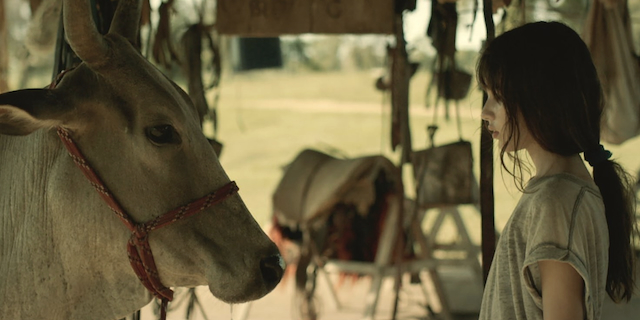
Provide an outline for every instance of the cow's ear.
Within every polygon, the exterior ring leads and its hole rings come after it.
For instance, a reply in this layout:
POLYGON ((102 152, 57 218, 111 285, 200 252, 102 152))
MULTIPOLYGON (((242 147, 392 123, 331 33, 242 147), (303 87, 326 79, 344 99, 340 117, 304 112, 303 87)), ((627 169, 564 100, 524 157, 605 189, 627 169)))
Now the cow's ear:
POLYGON ((24 89, 0 94, 0 134, 11 135, 27 135, 41 128, 48 127, 53 127, 62 123, 71 109, 73 109, 61 102, 54 91, 49 89, 24 89))

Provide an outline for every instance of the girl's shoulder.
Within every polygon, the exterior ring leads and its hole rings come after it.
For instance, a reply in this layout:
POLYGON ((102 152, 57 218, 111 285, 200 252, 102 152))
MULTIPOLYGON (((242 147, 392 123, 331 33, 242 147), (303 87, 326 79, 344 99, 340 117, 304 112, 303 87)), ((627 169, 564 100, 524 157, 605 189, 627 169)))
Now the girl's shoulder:
POLYGON ((557 243, 562 244, 567 242, 568 237, 572 234, 582 234, 582 230, 590 230, 599 229, 602 225, 606 230, 606 222, 604 212, 604 205, 598 188, 594 182, 584 180, 569 174, 559 174, 543 177, 530 181, 518 206, 514 213, 514 223, 519 224, 519 230, 528 234, 527 238, 529 243, 557 243))
POLYGON ((561 173, 537 178, 536 177, 532 178, 527 184, 524 191, 525 194, 530 194, 536 197, 567 198, 567 197, 572 198, 572 195, 576 196, 581 193, 588 193, 599 198, 601 197, 599 189, 593 180, 588 181, 568 173, 561 173))
POLYGON ((533 223, 530 219, 549 219, 553 220, 558 219, 570 219, 575 211, 585 209, 599 216, 599 212, 604 210, 601 194, 598 188, 593 181, 588 181, 566 173, 559 174, 535 178, 529 181, 516 209, 521 218, 533 223))

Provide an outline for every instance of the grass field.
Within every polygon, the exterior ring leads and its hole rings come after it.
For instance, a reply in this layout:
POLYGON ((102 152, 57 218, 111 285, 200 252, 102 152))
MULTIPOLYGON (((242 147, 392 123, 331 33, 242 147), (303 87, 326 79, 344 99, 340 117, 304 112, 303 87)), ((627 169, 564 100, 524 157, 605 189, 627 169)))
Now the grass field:
MULTIPOLYGON (((329 152, 333 150, 350 157, 372 154, 383 154, 397 163, 398 155, 391 150, 389 134, 390 122, 388 99, 373 87, 376 74, 372 72, 324 73, 312 73, 296 74, 283 71, 268 71, 233 75, 224 79, 219 106, 219 139, 225 144, 221 159, 223 165, 230 177, 239 183, 241 195, 259 223, 263 225, 269 221, 271 214, 271 196, 282 175, 281 168, 293 159, 303 148, 314 148, 329 152)), ((411 85, 411 125, 414 151, 427 147, 426 126, 432 122, 432 109, 427 110, 424 105, 425 89, 430 76, 425 72, 419 72, 413 79, 411 85)), ((481 95, 477 89, 472 88, 468 98, 460 102, 463 138, 472 141, 474 148, 474 159, 478 175, 481 95)), ((496 213, 496 227, 501 231, 520 195, 508 176, 502 179, 498 170, 495 177, 496 213)), ((607 146, 626 168, 635 175, 640 167, 640 139, 634 139, 620 146, 607 146)), ((441 114, 438 119, 440 129, 436 137, 436 144, 456 141, 458 137, 455 121, 445 122, 441 114)), ((477 214, 469 213, 464 216, 474 238, 478 239, 480 226, 477 214)), ((406 169, 405 181, 412 182, 406 169)))

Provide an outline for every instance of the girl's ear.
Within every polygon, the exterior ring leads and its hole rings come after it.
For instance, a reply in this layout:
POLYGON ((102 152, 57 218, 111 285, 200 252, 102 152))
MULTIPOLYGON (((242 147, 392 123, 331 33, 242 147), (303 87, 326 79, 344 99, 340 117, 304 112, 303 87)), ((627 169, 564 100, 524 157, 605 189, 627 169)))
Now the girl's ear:
POLYGON ((53 127, 61 124, 72 108, 61 101, 53 90, 49 89, 24 89, 0 94, 0 134, 11 135, 27 135, 41 128, 48 127, 53 127))

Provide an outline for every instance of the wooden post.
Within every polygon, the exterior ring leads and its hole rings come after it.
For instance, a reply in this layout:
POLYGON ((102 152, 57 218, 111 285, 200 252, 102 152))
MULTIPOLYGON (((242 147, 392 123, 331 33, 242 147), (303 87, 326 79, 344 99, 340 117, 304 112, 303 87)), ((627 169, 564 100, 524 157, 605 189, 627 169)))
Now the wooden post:
MULTIPOLYGON (((481 130, 480 153, 480 202, 482 222, 482 228, 481 232, 482 238, 482 257, 483 277, 484 283, 486 283, 495 250, 496 243, 494 207, 493 170, 493 140, 491 135, 488 130, 481 130)), ((495 36, 495 28, 492 16, 492 0, 483 0, 483 6, 484 16, 487 33, 487 38, 484 45, 485 47, 492 41, 495 36)), ((483 106, 487 99, 486 92, 483 96, 483 106)))
MULTIPOLYGON (((409 69, 408 56, 406 49, 406 42, 404 36, 403 21, 403 11, 395 12, 394 21, 394 32, 396 41, 395 50, 393 50, 392 73, 392 112, 395 113, 399 122, 400 136, 401 158, 399 166, 400 174, 400 181, 403 181, 403 169, 404 165, 411 162, 412 144, 409 116, 409 86, 411 74, 409 69)), ((396 267, 395 283, 394 288, 395 296, 392 315, 392 320, 396 319, 398 309, 399 295, 402 279, 403 272, 402 267, 402 262, 404 250, 403 226, 402 221, 404 199, 400 199, 400 220, 397 226, 398 230, 396 244, 396 254, 394 263, 396 267)), ((404 183, 402 183, 403 194, 404 196, 404 183)))
POLYGON ((9 90, 8 83, 8 59, 9 51, 7 47, 8 41, 7 42, 6 17, 4 0, 0 0, 0 92, 5 92, 9 90))

